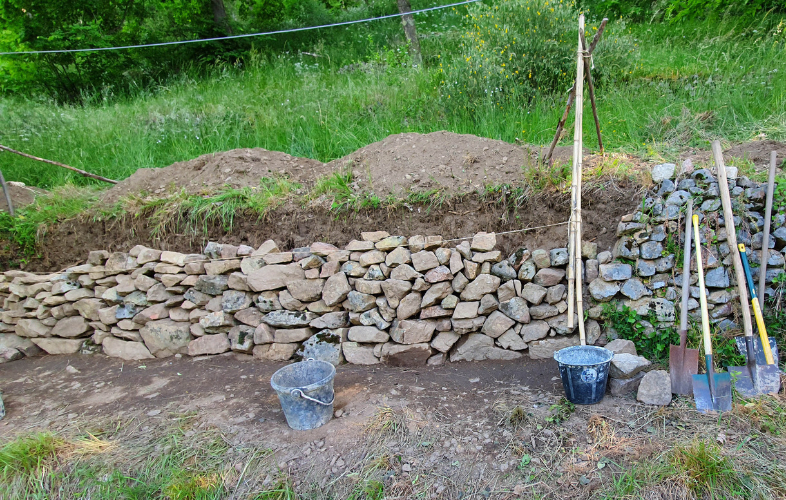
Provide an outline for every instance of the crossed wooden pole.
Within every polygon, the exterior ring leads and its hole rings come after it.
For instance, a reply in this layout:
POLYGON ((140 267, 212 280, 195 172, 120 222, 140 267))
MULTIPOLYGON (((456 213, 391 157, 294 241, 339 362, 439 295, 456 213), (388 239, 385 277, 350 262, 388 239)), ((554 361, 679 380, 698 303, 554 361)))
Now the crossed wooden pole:
MULTIPOLYGON (((601 132, 595 99, 594 85, 591 75, 591 56, 601 37, 607 23, 608 19, 604 17, 589 47, 587 47, 585 36, 583 30, 579 33, 584 53, 584 73, 587 80, 588 92, 590 100, 597 133, 599 147, 602 155, 604 150, 601 136, 601 132)), ((551 165, 553 152, 559 140, 565 125, 570 110, 575 100, 576 94, 575 84, 569 92, 565 110, 558 124, 554 138, 550 145, 549 150, 543 158, 543 162, 551 165)))

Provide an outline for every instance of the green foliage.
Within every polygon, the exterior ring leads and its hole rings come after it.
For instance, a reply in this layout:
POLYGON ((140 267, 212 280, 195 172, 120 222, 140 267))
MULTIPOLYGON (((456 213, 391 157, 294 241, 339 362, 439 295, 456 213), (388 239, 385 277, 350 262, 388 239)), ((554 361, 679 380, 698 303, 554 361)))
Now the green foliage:
POLYGON ((698 498, 702 498, 707 494, 719 491, 724 491, 729 493, 733 496, 743 495, 747 492, 730 459, 723 454, 723 450, 716 443, 708 443, 702 440, 696 440, 688 445, 675 447, 670 453, 669 460, 672 466, 679 472, 688 476, 687 486, 698 498))
MULTIPOLYGON (((679 344, 679 336, 675 329, 670 327, 666 328, 659 326, 648 332, 648 327, 641 323, 642 319, 635 310, 621 303, 604 303, 603 308, 603 315, 608 325, 614 328, 620 338, 633 341, 638 353, 654 362, 663 362, 668 357, 670 344, 679 344)), ((653 325, 657 324, 654 313, 650 313, 647 319, 653 325)))
POLYGON ((629 18, 640 21, 663 18, 672 21, 679 21, 695 19, 715 19, 725 16, 735 16, 750 20, 755 16, 768 12, 786 12, 786 0, 745 0, 741 1, 727 0, 636 0, 629 1, 617 0, 585 0, 581 5, 595 15, 629 18))
POLYGON ((53 190, 50 194, 38 196, 33 204, 17 209, 15 217, 11 217, 8 212, 0 211, 0 237, 8 241, 12 241, 18 245, 25 255, 34 255, 37 249, 37 243, 44 234, 49 226, 63 220, 73 218, 85 212, 98 200, 98 191, 93 188, 78 188, 72 185, 66 185, 53 190))
POLYGON ((555 404, 550 406, 550 415, 546 417, 545 421, 556 425, 560 425, 568 419, 572 415, 575 410, 575 405, 569 401, 564 396, 555 404))
POLYGON ((5 481, 9 481, 12 477, 20 478, 25 482, 32 479, 41 472, 43 468, 54 461, 60 449, 65 445, 65 441, 50 433, 36 433, 19 437, 0 448, 0 476, 5 481))

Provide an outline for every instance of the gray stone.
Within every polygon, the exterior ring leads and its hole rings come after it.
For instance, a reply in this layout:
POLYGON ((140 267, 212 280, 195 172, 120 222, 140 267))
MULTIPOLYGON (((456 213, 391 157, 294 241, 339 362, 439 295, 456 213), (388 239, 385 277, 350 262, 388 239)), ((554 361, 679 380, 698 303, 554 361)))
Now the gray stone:
POLYGON ((400 320, 405 320, 419 313, 421 309, 422 298, 420 293, 416 292, 412 292, 402 298, 397 309, 397 318, 400 320))
POLYGON ((423 250, 417 253, 411 254, 412 264, 416 271, 421 272, 429 270, 438 267, 440 264, 436 256, 433 252, 423 250))
POLYGON ((457 296, 451 294, 446 297, 441 301, 440 306, 444 309, 450 309, 452 310, 456 308, 459 302, 459 300, 457 296))
MULTIPOLYGON (((294 298, 303 302, 310 302, 320 300, 323 296, 323 289, 325 285, 325 280, 319 279, 305 279, 290 281, 287 285, 287 289, 294 298)), ((336 304, 328 304, 332 306, 336 304)))
MULTIPOLYGON (((253 327, 257 327, 262 321, 263 315, 260 310, 254 307, 250 307, 238 311, 234 314, 234 318, 238 321, 245 324, 253 327)), ((171 311, 170 316, 171 318, 171 311)))
POLYGON ((498 309, 499 303, 493 294, 486 294, 481 298, 480 303, 478 310, 478 314, 482 315, 486 315, 498 309))
POLYGON ((657 271, 655 261, 642 259, 638 259, 636 263, 636 271, 637 275, 643 277, 647 277, 655 275, 657 271))
POLYGON ((400 246, 406 245, 407 241, 407 238, 400 236, 389 236, 375 243, 375 247, 379 250, 387 252, 391 251, 400 246))
POLYGON ((91 330, 86 320, 80 316, 75 316, 60 319, 51 330, 51 335, 58 337, 72 338, 76 337, 87 336, 91 330))
POLYGON ((71 339, 49 338, 33 338, 30 340, 41 349, 49 354, 55 355, 60 354, 72 354, 80 351, 85 341, 84 339, 71 339))
POLYGON ((540 304, 540 305, 529 307, 529 315, 534 319, 543 319, 555 316, 559 314, 559 310, 555 306, 548 304, 540 304))
POLYGON ((617 237, 632 235, 646 229, 646 225, 639 222, 619 222, 616 232, 617 237))
POLYGON ((496 234, 494 233, 478 232, 473 238, 470 245, 471 250, 479 252, 488 252, 493 250, 496 245, 496 234))
POLYGON ((627 353, 632 355, 637 356, 637 353, 635 345, 632 341, 623 339, 615 339, 605 345, 604 347, 609 350, 617 354, 627 353))
POLYGON ((547 295, 548 291, 545 287, 532 283, 527 283, 522 286, 521 296, 525 299, 530 303, 534 305, 539 305, 547 295))
MULTIPOLYGON (((555 304, 562 300, 562 298, 566 291, 566 285, 561 284, 548 288, 546 298, 547 303, 551 304, 555 304)), ((522 296, 524 295, 522 289, 522 296)))
POLYGON ((260 293, 256 300, 257 300, 257 306, 260 310, 265 313, 283 309, 282 308, 277 293, 272 291, 260 293))
POLYGON ((409 281, 390 279, 381 283, 381 289, 384 293, 390 307, 394 308, 398 307, 400 300, 409 293, 412 287, 411 283, 409 281))
POLYGON ((348 276, 357 278, 362 277, 366 274, 368 270, 355 261, 348 261, 342 265, 340 271, 348 276))
POLYGON ((637 278, 631 278, 624 283, 620 289, 620 292, 631 299, 637 300, 645 296, 651 295, 653 293, 637 278))
POLYGON ((486 274, 478 276, 478 277, 467 285, 461 293, 460 298, 465 301, 473 301, 480 300, 483 295, 494 292, 499 288, 501 281, 499 277, 486 274))
POLYGON ((660 183, 672 178, 675 175, 676 165, 672 163, 665 163, 654 166, 651 173, 653 182, 660 183))
POLYGON ((143 343, 134 341, 125 341, 110 336, 103 339, 102 344, 103 351, 107 356, 120 358, 126 360, 137 360, 150 359, 154 357, 143 343))
POLYGON ((233 290, 228 290, 223 293, 221 303, 221 307, 224 312, 233 313, 247 308, 252 304, 251 297, 243 291, 233 290))
POLYGON ((411 251, 404 247, 398 247, 388 254, 385 260, 385 263, 388 267, 393 268, 403 264, 409 264, 411 261, 411 251))
POLYGON ((648 241, 640 245, 640 254, 642 258, 647 259, 655 259, 661 257, 663 251, 663 247, 660 242, 652 241, 648 241))
POLYGON ((455 276, 451 284, 453 289, 457 293, 461 293, 469 282, 463 273, 459 272, 455 276))
POLYGON ((24 318, 19 320, 15 327, 15 332, 17 336, 31 338, 45 337, 49 336, 52 330, 51 328, 43 324, 40 320, 24 318))
POLYGON ((393 269, 390 276, 391 279, 399 280, 403 280, 407 281, 422 277, 423 275, 415 270, 414 268, 407 264, 402 264, 393 269))
POLYGON ((515 321, 499 311, 494 311, 487 318, 484 323, 481 331, 492 338, 496 338, 500 336, 514 325, 515 321))
POLYGON ((271 326, 280 328, 293 327, 304 327, 310 325, 308 324, 319 316, 310 312, 308 312, 277 310, 269 313, 263 318, 263 322, 271 326))
POLYGON ((476 301, 472 302, 459 302, 456 306, 452 316, 453 319, 470 319, 474 318, 478 316, 478 309, 481 302, 476 301))
POLYGON ((711 288, 729 288, 729 276, 725 268, 726 267, 719 267, 708 271, 705 275, 705 283, 706 287, 711 288))
POLYGON ((372 326, 354 326, 349 329, 348 335, 348 339, 353 342, 370 343, 383 343, 388 341, 390 337, 387 333, 372 326))
POLYGON ((542 339, 548 335, 550 328, 546 321, 538 320, 532 320, 529 324, 523 325, 519 333, 519 334, 524 342, 529 342, 542 339))
POLYGON ((414 344, 426 342, 430 342, 434 334, 436 325, 434 321, 412 320, 395 320, 391 328, 390 336, 393 341, 402 344, 414 344))
POLYGON ((367 365, 371 365, 380 363, 379 359, 374 354, 374 347, 361 345, 356 342, 344 342, 342 345, 342 350, 345 358, 348 363, 352 364, 367 365))
POLYGON ((554 267, 559 267, 567 265, 569 260, 568 248, 554 248, 549 253, 550 261, 550 265, 554 267))
POLYGON ((523 323, 525 324, 530 322, 530 312, 525 299, 519 297, 515 297, 507 302, 500 302, 499 307, 499 311, 519 323, 523 323))
POLYGON ((292 358, 299 346, 297 343, 274 343, 270 344, 256 345, 253 350, 253 355, 255 359, 271 361, 287 361, 292 358))
MULTIPOLYGON (((516 288, 516 284, 518 280, 509 280, 500 286, 497 291, 497 296, 500 302, 507 301, 517 296, 516 288)), ((520 281, 519 284, 519 291, 520 289, 520 281)))
POLYGON ((305 279, 305 271, 298 265, 267 265, 248 274, 248 285, 252 290, 257 292, 281 289, 285 287, 289 283, 293 281, 305 279))
POLYGON ((450 362, 463 361, 504 360, 510 360, 519 359, 522 357, 521 353, 500 348, 494 347, 494 339, 486 335, 474 333, 465 336, 461 338, 452 351, 450 357, 450 362))
POLYGON ((517 272, 508 260, 504 260, 493 265, 491 269, 491 274, 499 277, 506 281, 508 280, 517 279, 517 272))
POLYGON ((647 404, 663 406, 670 404, 672 399, 671 384, 669 373, 664 370, 653 370, 645 374, 639 385, 637 396, 637 400, 643 403, 647 404))
POLYGON ((140 334, 147 348, 152 355, 158 358, 168 357, 178 353, 183 354, 187 353, 189 343, 192 339, 190 332, 190 323, 184 322, 178 322, 167 319, 152 321, 147 322, 140 330, 140 334))
POLYGON ((151 321, 161 320, 169 317, 169 309, 163 304, 156 304, 146 308, 133 317, 133 322, 138 324, 143 325, 151 321))
POLYGON ((205 294, 213 296, 219 295, 228 288, 228 276, 216 275, 206 276, 208 275, 201 275, 197 280, 196 284, 194 285, 194 289, 205 294))
POLYGON ((368 311, 361 313, 359 319, 361 324, 367 326, 374 326, 381 330, 384 330, 390 327, 391 323, 381 316, 378 308, 375 308, 368 311))
MULTIPOLYGON (((424 278, 426 282, 431 283, 437 283, 447 281, 451 281, 454 277, 450 271, 448 267, 442 265, 430 270, 425 274, 424 278)), ((513 274, 515 278, 515 271, 513 274)))
MULTIPOLYGON (((637 243, 631 238, 626 236, 618 239, 614 246, 611 257, 614 258, 622 258, 634 260, 639 257, 639 248, 637 243)), ((605 260, 599 258, 599 261, 605 260)), ((602 261, 601 266, 604 264, 602 261)), ((602 256, 604 253, 601 253, 602 256)))
POLYGON ((539 269, 548 268, 551 264, 550 257, 547 251, 541 249, 537 249, 532 252, 532 259, 538 270, 539 269))
POLYGON ((348 295, 352 290, 344 273, 337 273, 327 279, 324 283, 321 296, 327 306, 333 306, 339 304, 346 299, 348 295))
POLYGON ((568 318, 567 313, 563 312, 563 313, 547 318, 546 322, 555 333, 561 335, 566 335, 574 332, 578 326, 578 317, 574 312, 573 323, 573 328, 568 328, 567 322, 568 318))
POLYGON ((626 280, 632 277, 632 267, 628 264, 616 262, 615 263, 603 264, 599 266, 600 277, 607 281, 611 281, 626 280))
POLYGON ((455 333, 462 335, 467 333, 476 332, 480 330, 483 326, 487 318, 486 316, 479 316, 479 317, 470 319, 452 320, 451 321, 452 326, 455 333))
POLYGON ((424 366, 432 354, 432 349, 428 343, 421 343, 410 345, 400 345, 392 343, 387 343, 382 346, 380 357, 382 363, 392 366, 409 367, 424 366))
POLYGON ((496 339, 496 344, 502 348, 517 351, 525 350, 527 347, 527 345, 518 334, 516 334, 512 328, 496 339))
POLYGON ((532 359, 553 359, 554 353, 563 348, 581 344, 578 336, 559 336, 529 343, 528 346, 529 357, 532 359))
POLYGON ((226 333, 220 333, 216 334, 208 334, 191 341, 188 345, 188 356, 197 356, 213 354, 220 354, 230 350, 231 346, 230 342, 226 333))
POLYGON ((620 353, 614 355, 611 362, 609 375, 613 378, 624 379, 632 377, 647 367, 651 365, 650 361, 643 357, 626 353, 620 353))
POLYGON ((550 287, 559 284, 565 276, 565 271, 561 269, 549 268, 543 268, 538 271, 532 282, 543 287, 550 287))
POLYGON ((431 347, 442 353, 447 353, 454 344, 459 340, 461 336, 451 331, 445 331, 437 334, 433 339, 431 343, 431 347))
POLYGON ((341 363, 342 357, 341 334, 326 329, 319 332, 306 340, 296 354, 302 358, 307 359, 311 358, 327 362, 337 366, 341 363))
POLYGON ((608 382, 608 386, 612 396, 621 397, 629 394, 637 390, 641 381, 645 375, 645 372, 641 372, 628 379, 620 379, 610 378, 608 382))
POLYGON ((349 311, 360 313, 372 309, 376 306, 375 300, 376 300, 375 296, 358 292, 353 290, 348 293, 344 306, 349 311))
POLYGON ((306 327, 302 328, 276 329, 273 335, 274 343, 280 343, 285 344, 301 342, 312 336, 314 332, 310 327, 306 327))
POLYGON ((643 298, 636 301, 628 301, 627 304, 630 308, 635 309, 640 316, 647 316, 651 311, 655 313, 658 322, 673 322, 675 319, 675 310, 674 303, 664 298, 643 298))
POLYGON ((518 279, 522 281, 529 281, 533 279, 537 271, 537 267, 532 259, 528 259, 523 262, 519 268, 518 273, 518 279))
POLYGON ((684 206, 691 197, 689 192, 680 189, 671 193, 665 201, 665 205, 684 206))

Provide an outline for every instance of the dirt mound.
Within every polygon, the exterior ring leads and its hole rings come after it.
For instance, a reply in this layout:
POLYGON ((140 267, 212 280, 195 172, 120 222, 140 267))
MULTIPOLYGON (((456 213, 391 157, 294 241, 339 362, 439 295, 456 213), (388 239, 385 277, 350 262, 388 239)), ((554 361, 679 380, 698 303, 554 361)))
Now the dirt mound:
MULTIPOLYGON (((34 202, 37 195, 45 193, 47 192, 43 189, 21 185, 21 183, 10 183, 9 181, 8 186, 11 197, 11 201, 15 210, 17 210, 34 202)), ((0 211, 8 211, 8 205, 5 195, 0 191, 0 211)))
MULTIPOLYGON (((394 195, 400 197, 411 191, 426 191, 436 189, 458 194, 481 189, 485 185, 513 184, 522 181, 522 168, 536 165, 542 148, 536 147, 524 147, 501 141, 464 134, 441 131, 427 134, 407 133, 392 135, 381 141, 371 144, 329 164, 334 171, 350 167, 360 190, 372 192, 379 196, 394 195)), ((562 160, 571 156, 573 147, 559 147, 555 152, 555 160, 562 160)))
POLYGON ((260 148, 237 149, 219 153, 203 155, 193 160, 178 162, 163 168, 142 168, 107 191, 102 201, 112 203, 127 195, 143 192, 160 195, 170 191, 184 189, 190 193, 197 193, 214 189, 226 185, 236 188, 247 186, 258 186, 261 178, 285 175, 294 181, 311 184, 317 178, 329 173, 331 167, 316 160, 294 157, 285 153, 267 150, 260 148))

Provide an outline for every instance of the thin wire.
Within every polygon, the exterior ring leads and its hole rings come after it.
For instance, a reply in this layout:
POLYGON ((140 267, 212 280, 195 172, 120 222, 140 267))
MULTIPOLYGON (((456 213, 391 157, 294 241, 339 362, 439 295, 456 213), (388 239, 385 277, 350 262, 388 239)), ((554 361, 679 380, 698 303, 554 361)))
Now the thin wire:
POLYGON ((477 2, 482 0, 466 0, 460 2, 427 8, 417 10, 403 13, 392 14, 374 18, 369 18, 323 25, 305 27, 274 31, 209 38, 144 44, 123 46, 76 49, 45 50, 33 51, 9 52, 0 52, 0 55, 47 54, 62 53, 94 52, 166 46, 173 45, 218 41, 243 38, 263 36, 296 32, 355 24, 387 19, 416 14, 458 6, 477 2))

